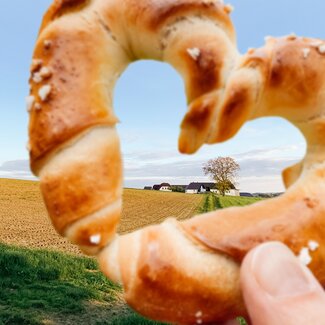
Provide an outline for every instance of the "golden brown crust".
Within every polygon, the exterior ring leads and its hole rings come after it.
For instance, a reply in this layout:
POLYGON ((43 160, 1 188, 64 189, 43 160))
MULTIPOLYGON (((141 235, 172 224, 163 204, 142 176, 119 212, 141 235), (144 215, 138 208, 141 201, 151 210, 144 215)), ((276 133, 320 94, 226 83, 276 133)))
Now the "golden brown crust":
POLYGON ((85 218, 83 218, 72 224, 65 233, 65 236, 73 243, 79 246, 84 253, 88 255, 96 255, 102 249, 111 242, 116 233, 117 224, 119 223, 122 208, 121 201, 119 200, 114 203, 109 204, 107 207, 85 218))
POLYGON ((42 30, 33 56, 34 60, 41 60, 42 62, 37 71, 32 71, 31 83, 32 89, 31 94, 41 108, 31 112, 30 127, 31 166, 36 174, 42 161, 57 148, 90 127, 100 124, 114 125, 117 121, 108 101, 106 92, 103 86, 105 82, 105 65, 109 64, 110 56, 115 54, 110 66, 116 66, 115 76, 119 74, 129 62, 125 52, 132 58, 135 54, 134 43, 138 44, 137 37, 137 29, 144 31, 152 40, 152 32, 148 25, 145 30, 146 21, 151 27, 159 12, 160 22, 156 24, 157 41, 161 42, 160 32, 168 23, 177 23, 177 17, 181 19, 191 12, 199 22, 211 21, 214 30, 224 27, 223 32, 218 33, 211 31, 204 36, 199 29, 187 37, 180 39, 174 47, 178 48, 177 61, 171 62, 174 66, 185 64, 181 72, 186 80, 189 102, 208 92, 223 86, 225 80, 221 77, 225 64, 225 51, 234 56, 230 50, 235 38, 232 23, 222 4, 217 1, 209 3, 195 0, 158 2, 148 1, 125 1, 123 8, 128 12, 122 20, 134 28, 133 32, 127 31, 127 37, 122 35, 126 30, 119 27, 116 20, 120 15, 119 6, 113 1, 91 7, 88 1, 55 1, 44 20, 42 30), (51 77, 36 83, 34 77, 43 66, 51 70, 51 77), (39 91, 45 85, 51 87, 50 93, 44 101, 39 100, 39 91), (200 54, 196 60, 189 55, 188 50, 195 47, 200 49, 200 54), (75 14, 86 9, 87 20, 75 14), (227 45, 224 44, 227 37, 224 31, 230 35, 227 45), (141 27, 136 24, 141 15, 141 27), (73 14, 67 16, 63 14, 68 12, 73 14), (92 80, 90 90, 88 80, 92 80), (121 56, 120 63, 115 59, 121 56), (92 50, 99 47, 101 51, 92 50), (97 10, 102 9, 103 14, 97 10))
POLYGON ((285 107, 290 108, 299 114, 299 111, 317 104, 316 100, 320 90, 324 87, 323 77, 325 57, 321 54, 317 48, 311 46, 312 43, 316 41, 303 38, 297 38, 293 40, 289 40, 285 38, 279 38, 274 46, 273 55, 271 63, 269 81, 267 85, 268 89, 267 99, 271 107, 285 107), (309 49, 308 56, 304 58, 304 49, 309 49))
POLYGON ((218 121, 217 125, 218 135, 214 139, 214 141, 221 142, 225 141, 234 136, 245 122, 248 120, 251 112, 251 109, 256 100, 255 93, 251 91, 252 87, 251 83, 256 80, 250 81, 245 82, 241 76, 236 74, 230 82, 231 91, 226 94, 226 99, 220 109, 218 121))
MULTIPOLYGON (((40 172, 42 192, 52 221, 58 232, 65 235, 87 253, 95 254, 113 238, 120 213, 120 207, 122 173, 118 139, 112 134, 99 134, 94 127, 99 125, 114 126, 117 120, 110 106, 112 101, 104 86, 112 90, 116 77, 111 77, 120 73, 131 59, 150 56, 156 59, 164 58, 179 69, 185 80, 189 101, 203 97, 191 105, 189 113, 183 124, 198 130, 208 130, 215 112, 218 96, 206 93, 224 86, 227 72, 232 62, 224 63, 226 51, 233 59, 237 54, 234 45, 234 31, 226 8, 218 2, 186 1, 124 1, 123 6, 114 1, 98 2, 92 7, 89 1, 66 1, 55 1, 45 17, 34 54, 37 64, 33 65, 30 83, 32 87, 31 93, 35 101, 31 114, 30 125, 31 164, 35 172, 40 172), (184 29, 178 21, 192 14, 196 25, 203 25, 184 37, 184 29), (176 29, 175 33, 163 40, 164 27, 176 29), (128 29, 116 19, 121 16, 128 29), (118 15, 122 6, 125 10, 124 15, 118 15), (144 50, 140 49, 138 44, 143 44, 144 50), (161 53, 151 48, 160 48, 161 53), (112 75, 109 80, 105 74, 112 75), (77 15, 82 10, 83 16, 77 15), (194 55, 198 49, 199 56, 194 55)), ((154 288, 163 288, 167 271, 156 269, 161 280, 151 283, 150 266, 140 265, 140 281, 130 282, 132 271, 124 267, 122 273, 130 304, 137 305, 137 309, 154 318, 173 320, 174 316, 154 307, 161 302, 170 306, 181 296, 189 299, 183 309, 184 314, 177 319, 184 321, 195 321, 198 307, 202 308, 204 320, 213 319, 218 312, 222 317, 233 308, 233 302, 238 305, 238 299, 230 299, 218 285, 213 289, 210 282, 200 288, 201 281, 190 276, 190 265, 185 273, 176 269, 181 265, 172 268, 172 279, 185 283, 182 290, 175 284, 160 297, 154 288), (212 305, 223 298, 227 299, 222 309, 212 311, 212 305), (141 303, 136 294, 145 290, 141 303), (210 297, 205 297, 206 290, 214 294, 210 297), (186 307, 191 309, 190 315, 186 316, 186 307), (165 299, 169 294, 172 300, 165 299), (192 284, 186 287, 186 281, 192 284)), ((131 250, 121 243, 121 263, 127 263, 132 257, 131 250)), ((158 235, 156 242, 151 233, 147 242, 148 246, 162 241, 164 236, 158 235)), ((152 256, 140 251, 140 261, 152 263, 152 256)), ((159 257, 161 262, 167 263, 168 249, 163 248, 159 257)), ((208 261, 210 254, 197 257, 208 261)), ((217 261, 213 267, 220 270, 217 261)))
POLYGON ((217 103, 217 96, 214 92, 213 94, 209 94, 198 98, 198 99, 191 103, 189 110, 184 119, 181 125, 190 125, 194 127, 199 128, 208 129, 211 116, 213 112, 214 107, 217 103))
POLYGON ((29 131, 31 142, 31 160, 32 168, 37 162, 59 146, 90 127, 101 124, 113 125, 118 121, 113 112, 107 108, 107 94, 102 85, 104 81, 102 74, 103 65, 95 62, 105 62, 108 52, 102 51, 93 51, 94 46, 106 48, 101 32, 85 26, 77 29, 72 26, 58 28, 51 28, 41 35, 33 57, 42 61, 42 65, 51 71, 51 77, 36 83, 31 77, 32 93, 41 108, 31 112, 29 131), (40 90, 45 85, 52 87, 46 100, 42 100, 39 95, 40 90), (51 42, 51 46, 47 49, 45 41, 51 42), (94 80, 90 85, 87 80, 94 80))
POLYGON ((52 159, 42 171, 41 176, 41 188, 46 206, 55 228, 62 235, 67 227, 73 223, 91 214, 104 207, 121 199, 122 173, 122 165, 119 147, 119 142, 116 135, 108 132, 99 130, 98 133, 104 139, 91 137, 79 141, 78 144, 67 149, 52 159), (76 148, 78 145, 80 149, 76 148))
MULTIPOLYGON (((223 262, 231 264, 231 260, 220 261, 219 259, 214 260, 214 253, 207 250, 202 246, 192 246, 191 242, 179 234, 179 230, 172 224, 167 223, 160 226, 149 227, 142 231, 139 245, 141 249, 137 259, 136 274, 132 273, 130 268, 126 267, 122 269, 125 297, 128 303, 139 312, 151 318, 167 322, 174 322, 182 324, 194 324, 199 321, 205 324, 217 321, 226 320, 229 316, 236 317, 238 313, 245 314, 241 297, 238 296, 239 292, 235 289, 239 284, 238 274, 231 272, 227 275, 223 274, 221 266, 223 262), (218 282, 221 275, 228 282, 220 286, 218 282)), ((127 256, 133 254, 128 241, 125 237, 120 243, 120 256, 127 256)), ((121 265, 126 265, 122 259, 121 265)), ((234 270, 238 267, 234 265, 234 270)))
MULTIPOLYGON (((132 59, 143 58, 164 59, 179 69, 185 81, 190 102, 212 90, 222 87, 231 64, 224 62, 225 52, 233 59, 237 54, 234 45, 235 33, 226 8, 218 2, 186 1, 144 1, 125 0, 122 5, 119 1, 56 0, 44 17, 34 53, 30 79, 31 91, 29 101, 30 121, 29 125, 31 166, 34 173, 41 176, 41 186, 46 205, 53 223, 58 232, 78 244, 88 253, 96 252, 114 235, 120 207, 100 218, 97 214, 120 201, 121 196, 122 176, 118 139, 114 136, 106 141, 92 139, 92 133, 96 126, 113 127, 117 122, 112 106, 112 91, 117 78, 132 59), (101 242, 94 245, 89 241, 95 231, 100 232, 101 242), (181 21, 203 27, 196 28, 191 32, 181 21), (193 49, 200 52, 198 57, 192 55, 193 49), (100 222, 107 222, 107 227, 100 227, 100 222), (185 17, 192 14, 191 22, 185 17), (173 31, 168 35, 167 30, 173 31)), ((197 129, 201 144, 205 139, 204 132, 208 130, 215 112, 216 102, 206 104, 207 99, 198 104, 194 102, 184 124, 197 129), (193 121, 200 115, 200 120, 193 121)))
POLYGON ((282 175, 283 182, 286 188, 289 188, 292 184, 296 183, 295 182, 300 176, 303 170, 303 166, 302 162, 300 162, 296 164, 283 170, 282 175))
POLYGON ((225 57, 224 54, 227 51, 220 44, 220 49, 215 46, 218 39, 214 40, 206 38, 204 39, 197 37, 199 38, 192 38, 188 44, 183 44, 183 48, 187 51, 182 50, 179 56, 182 61, 184 61, 190 74, 189 78, 190 82, 187 86, 189 90, 187 93, 189 102, 191 102, 197 98, 205 94, 223 86, 224 80, 219 72, 223 69, 225 57), (191 48, 198 48, 200 52, 196 60, 187 53, 191 48))
MULTIPOLYGON (((218 109, 219 113, 216 121, 214 130, 207 142, 212 143, 225 141, 235 135, 246 120, 264 116, 281 116, 291 121, 303 131, 310 142, 313 138, 306 133, 312 132, 297 124, 305 123, 309 120, 321 115, 324 88, 323 76, 325 72, 325 56, 320 49, 322 42, 314 39, 291 37, 271 38, 265 46, 259 49, 251 50, 241 58, 237 68, 229 76, 224 98, 218 109)), ((314 130, 322 126, 319 120, 318 126, 314 126, 310 129, 314 130)))
MULTIPOLYGON (((239 265, 246 253, 260 243, 268 241, 281 241, 290 247, 295 254, 299 255, 302 249, 309 249, 310 241, 320 246, 315 249, 310 249, 311 262, 309 266, 321 284, 325 286, 325 252, 322 248, 325 244, 322 231, 324 227, 325 204, 322 199, 323 191, 319 185, 325 181, 324 164, 305 171, 303 176, 287 194, 273 200, 269 199, 245 208, 231 208, 199 216, 184 222, 168 221, 158 226, 150 226, 135 233, 123 236, 118 239, 118 260, 127 302, 140 313, 153 319, 184 324, 194 324, 199 320, 204 324, 216 324, 246 313, 243 307, 243 301, 238 289, 239 265)), ((109 248, 100 258, 101 264, 105 266, 107 274, 110 267, 105 260, 109 259, 111 263, 118 262, 110 257, 109 248)))
MULTIPOLYGON (((320 248, 325 245, 322 232, 324 225, 325 206, 322 197, 323 193, 316 190, 318 184, 324 181, 324 167, 322 166, 318 169, 309 171, 291 191, 279 198, 263 202, 244 208, 234 208, 212 213, 186 221, 182 225, 189 234, 212 249, 225 253, 240 262, 248 251, 260 243, 268 241, 281 241, 290 247, 295 254, 299 255, 302 248, 307 247, 310 241, 318 242, 320 248)), ((325 260, 325 252, 321 248, 311 252, 312 261, 309 266, 323 286, 325 284, 325 274, 324 270, 325 260)))
MULTIPOLYGON (((322 113, 323 108, 320 102, 324 87, 323 78, 325 58, 319 47, 323 42, 311 39, 292 37, 276 39, 271 39, 263 49, 251 50, 242 59, 237 69, 229 78, 223 103, 221 104, 217 122, 216 133, 213 140, 218 142, 226 140, 233 136, 247 119, 267 115, 279 115, 287 118, 297 125, 304 134, 309 144, 307 154, 303 162, 298 163, 284 171, 283 178, 285 183, 289 188, 304 172, 304 180, 295 185, 295 189, 280 198, 261 203, 245 208, 233 208, 195 218, 183 224, 184 229, 197 240, 201 241, 210 248, 230 255, 239 262, 249 250, 258 244, 270 240, 278 240, 284 242, 296 253, 310 240, 322 241, 318 230, 322 223, 322 218, 325 213, 325 208, 322 202, 320 193, 309 186, 312 178, 317 189, 322 179, 314 176, 316 172, 318 176, 321 171, 313 171, 315 164, 320 164, 325 160, 320 151, 324 144, 324 133, 322 113)), ((314 264, 310 266, 315 270, 319 265, 323 265, 324 260, 319 261, 316 252, 314 264)))
POLYGON ((227 7, 217 0, 213 1, 183 0, 171 0, 159 1, 145 0, 141 1, 133 0, 126 0, 123 5, 129 9, 126 12, 128 22, 135 25, 140 24, 141 26, 149 29, 155 31, 159 30, 163 25, 176 18, 190 16, 205 16, 221 25, 223 30, 227 33, 234 39, 235 35, 234 28, 228 13, 227 7))
POLYGON ((215 121, 213 120, 215 116, 215 109, 220 100, 221 96, 220 92, 212 92, 207 94, 200 97, 193 101, 189 107, 188 111, 183 120, 181 126, 182 133, 179 139, 179 143, 178 148, 181 153, 194 153, 202 144, 206 140, 208 136, 210 131, 210 127, 215 121))
POLYGON ((90 4, 92 0, 54 0, 54 1, 44 16, 40 30, 40 32, 51 22, 57 18, 58 18, 63 15, 70 12, 77 12, 81 10, 90 4))
POLYGON ((298 193, 294 193, 291 197, 287 195, 280 198, 272 200, 244 208, 234 208, 210 214, 201 218, 195 218, 188 222, 184 223, 184 228, 196 238, 201 240, 206 245, 212 249, 226 253, 235 258, 236 260, 241 261, 248 251, 260 243, 267 241, 281 241, 288 245, 296 254, 310 240, 319 240, 319 238, 313 238, 313 233, 317 233, 316 226, 320 223, 325 211, 325 207, 321 204, 319 198, 312 198, 302 193, 298 199, 298 193), (287 221, 292 219, 292 223, 287 221))
MULTIPOLYGON (((163 60, 173 65, 183 77, 190 106, 181 127, 180 150, 187 153, 195 152, 204 142, 211 143, 225 141, 234 135, 247 120, 263 116, 281 116, 289 119, 305 134, 308 141, 308 148, 305 160, 283 173, 284 181, 288 186, 296 182, 284 196, 241 209, 234 208, 201 216, 180 224, 170 221, 115 240, 112 250, 105 248, 100 258, 104 273, 123 282, 127 301, 139 312, 154 319, 188 324, 197 323, 214 324, 245 313, 239 286, 239 264, 249 249, 266 240, 279 240, 285 243, 297 254, 312 240, 323 246, 322 232, 324 225, 325 206, 323 202, 325 173, 323 152, 325 137, 324 106, 325 44, 313 45, 317 40, 293 37, 270 39, 263 48, 250 51, 239 59, 235 45, 235 34, 229 15, 229 9, 219 1, 207 0, 96 0, 56 0, 45 16, 34 54, 31 72, 30 125, 31 164, 35 173, 40 173, 42 190, 50 216, 57 230, 79 245, 88 254, 97 254, 114 236, 121 209, 122 171, 119 144, 114 128, 117 121, 112 108, 112 91, 117 77, 131 60, 146 58, 163 60), (119 265, 110 266, 108 260, 119 265)), ((321 283, 325 285, 325 249, 313 251, 310 266, 321 283)))
POLYGON ((292 37, 272 38, 267 43, 265 47, 251 51, 243 57, 241 68, 248 68, 256 69, 262 77, 260 89, 263 93, 263 107, 258 110, 255 117, 273 115, 281 116, 293 122, 306 121, 311 116, 317 114, 320 107, 321 92, 324 88, 323 75, 325 71, 324 65, 325 55, 321 52, 320 48, 322 41, 294 36, 292 37))
MULTIPOLYGON (((193 257, 193 252, 182 252, 183 247, 195 247, 198 251, 203 247, 219 258, 230 257, 239 264, 250 249, 263 242, 276 240, 287 244, 296 255, 308 248, 311 241, 319 245, 318 249, 308 251, 312 259, 309 266, 321 284, 325 286, 325 251, 321 248, 325 245, 323 234, 325 209, 323 184, 325 179, 324 154, 324 134, 325 126, 322 100, 324 86, 322 82, 323 66, 317 70, 315 65, 323 62, 323 50, 312 46, 313 40, 303 39, 299 41, 284 38, 278 40, 274 39, 263 48, 249 53, 243 57, 238 66, 228 79, 223 99, 214 101, 218 106, 214 141, 223 141, 234 135, 247 119, 263 116, 278 115, 288 118, 301 130, 306 137, 308 144, 307 154, 303 161, 284 172, 284 180, 288 186, 292 185, 286 194, 276 199, 264 201, 245 208, 231 208, 196 217, 180 224, 191 244, 186 244, 170 235, 171 229, 166 233, 164 225, 141 230, 140 256, 134 269, 130 269, 122 256, 128 254, 125 250, 130 241, 127 237, 119 239, 124 242, 125 249, 120 251, 120 266, 126 290, 126 297, 129 303, 140 312, 155 319, 191 324, 195 322, 193 315, 194 306, 201 308, 202 301, 209 305, 200 294, 203 287, 210 300, 216 298, 225 309, 208 308, 217 312, 214 316, 203 310, 208 319, 203 319, 203 323, 220 322, 242 313, 240 296, 234 297, 232 292, 223 293, 225 278, 231 269, 230 262, 223 270, 218 287, 212 293, 204 286, 208 284, 212 288, 211 278, 193 272, 198 262, 193 257), (192 261, 193 278, 188 278, 183 256, 192 261), (184 305, 187 312, 178 314, 173 308, 181 302, 188 301, 184 305), (234 304, 224 313, 229 306, 225 298, 232 296, 234 304), (184 288, 185 284, 196 293, 195 298, 184 288), (314 87, 314 93, 305 82, 305 75, 314 87), (285 65, 279 64, 279 58, 285 62, 291 59, 292 63, 285 65), (200 285, 194 283, 196 279, 205 279, 200 285), (301 99, 300 91, 309 98, 301 99), (317 60, 312 58, 317 54, 317 60)), ((193 129, 199 125, 191 117, 205 107, 201 97, 195 101, 186 118, 185 124, 193 129)), ((205 117, 212 114, 201 114, 205 117)), ((197 122, 203 119, 197 118, 197 122)))
POLYGON ((75 232, 75 235, 67 236, 71 242, 79 246, 93 246, 99 249, 104 247, 111 242, 112 237, 116 234, 116 229, 120 218, 121 210, 122 209, 118 209, 112 213, 108 214, 104 217, 94 221, 95 222, 90 222, 77 228, 75 232), (96 236, 99 234, 101 235, 100 239, 100 243, 99 245, 96 240, 92 241, 91 236, 96 236))

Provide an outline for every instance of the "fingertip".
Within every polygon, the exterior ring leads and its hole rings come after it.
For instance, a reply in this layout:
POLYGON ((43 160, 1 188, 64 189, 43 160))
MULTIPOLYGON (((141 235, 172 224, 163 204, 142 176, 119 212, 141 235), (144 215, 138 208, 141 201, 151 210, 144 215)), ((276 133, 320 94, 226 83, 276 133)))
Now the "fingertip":
POLYGON ((276 241, 271 241, 273 242, 266 242, 259 245, 255 247, 248 252, 244 258, 243 263, 242 261, 241 273, 244 273, 248 271, 250 272, 251 270, 251 265, 256 264, 256 260, 260 255, 261 257, 261 252, 269 251, 273 251, 287 253, 294 255, 293 254, 289 248, 287 246, 280 242, 276 241))
POLYGON ((250 252, 243 266, 243 281, 255 281, 261 291, 263 291, 274 298, 279 299, 284 297, 302 295, 315 289, 318 285, 317 281, 313 276, 308 268, 300 262, 291 250, 286 246, 279 242, 268 242, 260 245, 250 252), (244 275, 249 271, 249 274, 244 275))
POLYGON ((269 242, 260 245, 249 252, 243 261, 240 276, 241 285, 245 304, 253 324, 301 324, 313 314, 313 319, 319 317, 323 317, 325 313, 324 309, 318 307, 325 304, 325 295, 318 282, 307 267, 301 263, 289 248, 283 244, 278 242, 269 242), (299 322, 295 323, 296 319, 299 314, 299 322))

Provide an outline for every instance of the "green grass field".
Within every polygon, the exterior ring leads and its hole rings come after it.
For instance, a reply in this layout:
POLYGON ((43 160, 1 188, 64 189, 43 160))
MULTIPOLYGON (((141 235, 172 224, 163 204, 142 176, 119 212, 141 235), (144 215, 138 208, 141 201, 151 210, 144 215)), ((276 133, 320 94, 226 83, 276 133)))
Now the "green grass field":
POLYGON ((219 199, 216 195, 212 194, 204 194, 204 198, 201 205, 198 209, 198 213, 204 213, 216 210, 216 209, 220 208, 219 199))
POLYGON ((117 324, 159 324, 144 319, 126 307, 121 297, 121 289, 110 281, 99 272, 97 264, 95 260, 47 250, 33 250, 0 244, 0 324, 22 325, 29 324, 92 324, 96 325, 117 324))
POLYGON ((261 198, 248 197, 218 196, 212 193, 208 194, 204 194, 204 198, 202 203, 198 210, 199 213, 204 213, 218 209, 221 209, 234 206, 244 206, 252 204, 262 200, 261 198))
POLYGON ((262 200, 261 198, 249 197, 236 197, 226 196, 224 197, 220 196, 219 198, 218 196, 219 206, 221 208, 225 208, 233 206, 244 206, 252 204, 262 200))
MULTIPOLYGON (((93 259, 49 250, 29 249, 0 243, 0 324, 27 324, 38 325, 42 324, 49 325, 59 324, 70 325, 84 324, 95 325, 127 325, 149 325, 160 324, 145 319, 128 308, 123 301, 121 288, 104 277, 98 269, 97 262, 93 259)), ((218 197, 213 194, 206 194, 201 198, 197 211, 202 213, 234 205, 246 205, 258 201, 258 199, 234 197, 218 197)), ((241 318, 239 324, 246 324, 241 318)))

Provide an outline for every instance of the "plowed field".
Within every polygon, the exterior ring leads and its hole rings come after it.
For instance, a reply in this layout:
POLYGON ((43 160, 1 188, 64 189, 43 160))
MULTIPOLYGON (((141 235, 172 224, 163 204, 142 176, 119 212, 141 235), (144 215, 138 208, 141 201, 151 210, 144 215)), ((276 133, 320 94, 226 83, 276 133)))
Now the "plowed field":
MULTIPOLYGON (((14 180, 0 179, 0 242, 30 247, 41 248, 47 248, 75 253, 78 253, 78 249, 56 234, 47 216, 47 213, 39 191, 39 186, 38 182, 14 180)), ((203 197, 199 195, 193 195, 178 193, 167 193, 155 191, 150 191, 129 189, 125 189, 123 198, 124 202, 123 211, 119 232, 124 233, 137 229, 149 224, 159 223, 168 217, 175 217, 178 219, 185 219, 195 214, 202 201, 203 197)))

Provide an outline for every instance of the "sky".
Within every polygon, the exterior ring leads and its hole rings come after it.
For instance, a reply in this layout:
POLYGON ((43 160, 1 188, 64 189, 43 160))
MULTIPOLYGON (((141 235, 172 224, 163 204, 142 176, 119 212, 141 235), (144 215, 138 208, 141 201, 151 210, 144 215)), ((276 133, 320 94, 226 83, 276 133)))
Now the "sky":
MULTIPOLYGON (((116 85, 114 97, 114 109, 121 122, 117 127, 121 138, 124 163, 125 186, 139 188, 157 183, 186 184, 193 181, 208 181, 202 170, 202 166, 207 160, 221 156, 232 156, 241 166, 237 186, 241 191, 258 192, 278 192, 284 190, 280 175, 283 168, 297 162, 305 155, 305 141, 300 132, 285 120, 278 118, 266 118, 248 122, 234 138, 222 144, 205 145, 194 155, 182 155, 176 150, 180 123, 186 111, 186 101, 182 80, 173 68, 164 63, 152 61, 139 61, 130 65, 116 85)), ((28 179, 34 179, 29 170, 28 155, 26 150, 28 117, 25 107, 25 98, 28 94, 29 67, 35 42, 42 17, 51 0, 0 0, 0 43, 0 109, 1 113, 0 126, 0 177, 28 179)), ((270 1, 254 0, 234 0, 230 2, 235 8, 232 18, 237 31, 238 47, 243 54, 248 48, 262 46, 266 35, 281 36, 294 32, 298 35, 325 39, 324 13, 325 9, 325 0, 274 0, 270 1)))

